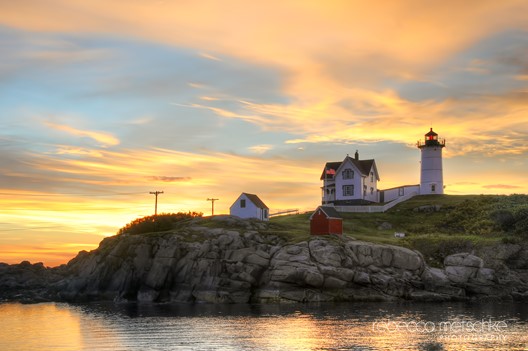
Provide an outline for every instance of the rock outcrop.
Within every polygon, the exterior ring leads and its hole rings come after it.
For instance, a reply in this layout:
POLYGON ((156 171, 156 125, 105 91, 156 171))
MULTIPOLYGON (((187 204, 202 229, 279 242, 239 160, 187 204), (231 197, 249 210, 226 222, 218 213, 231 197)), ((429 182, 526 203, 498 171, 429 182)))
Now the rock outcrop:
POLYGON ((69 301, 112 300, 119 302, 133 301, 144 302, 198 302, 221 303, 338 301, 381 301, 403 299, 426 301, 460 300, 488 298, 509 299, 524 299, 528 294, 528 285, 523 276, 509 270, 503 270, 500 275, 480 258, 468 253, 447 256, 444 269, 427 267, 421 253, 402 247, 370 243, 337 236, 313 237, 306 241, 291 243, 277 234, 264 223, 227 217, 216 217, 212 220, 196 219, 172 232, 131 235, 124 234, 104 239, 96 251, 82 252, 65 266, 53 270, 27 263, 0 266, 0 299, 17 299, 16 291, 28 291, 38 298, 69 301), (4 294, 6 285, 12 293, 4 294))
POLYGON ((4 263, 0 263, 0 301, 5 300, 14 300, 22 302, 38 302, 49 301, 57 297, 49 288, 51 284, 58 282, 65 278, 63 268, 65 267, 53 268, 54 269, 47 268, 41 263, 32 264, 28 261, 24 261, 19 264, 9 265, 4 263))

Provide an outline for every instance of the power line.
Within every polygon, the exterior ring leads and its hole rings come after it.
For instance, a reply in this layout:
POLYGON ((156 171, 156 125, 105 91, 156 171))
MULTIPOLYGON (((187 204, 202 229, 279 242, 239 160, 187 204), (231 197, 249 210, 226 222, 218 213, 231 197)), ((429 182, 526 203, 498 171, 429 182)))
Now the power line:
POLYGON ((211 216, 214 216, 214 202, 220 199, 214 198, 207 198, 207 201, 211 201, 212 205, 212 212, 211 216))
POLYGON ((153 192, 149 192, 149 194, 151 194, 155 195, 155 216, 157 216, 157 210, 158 196, 159 194, 163 194, 165 192, 161 191, 155 191, 153 192))

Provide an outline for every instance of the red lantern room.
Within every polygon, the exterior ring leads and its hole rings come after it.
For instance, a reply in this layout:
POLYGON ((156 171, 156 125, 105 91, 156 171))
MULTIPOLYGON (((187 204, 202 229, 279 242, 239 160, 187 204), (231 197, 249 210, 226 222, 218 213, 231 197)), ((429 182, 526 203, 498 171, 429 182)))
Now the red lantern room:
POLYGON ((441 139, 440 142, 438 138, 438 134, 433 131, 433 128, 430 128, 430 131, 426 134, 425 135, 425 141, 424 143, 418 142, 418 147, 420 148, 430 146, 436 146, 445 147, 445 141, 441 139))
POLYGON ((437 140, 438 140, 438 134, 434 132, 432 128, 430 128, 430 132, 428 132, 425 136, 426 141, 437 140))

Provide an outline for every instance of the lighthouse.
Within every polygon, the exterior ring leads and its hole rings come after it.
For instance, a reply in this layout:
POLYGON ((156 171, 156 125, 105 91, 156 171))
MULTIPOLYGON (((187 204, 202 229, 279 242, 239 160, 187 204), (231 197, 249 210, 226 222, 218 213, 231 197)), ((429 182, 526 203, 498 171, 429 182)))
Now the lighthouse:
POLYGON ((421 151, 421 166, 420 189, 420 195, 437 194, 444 194, 442 160, 442 150, 445 146, 445 140, 438 140, 438 134, 434 132, 432 128, 425 136, 424 142, 418 141, 417 146, 421 151))

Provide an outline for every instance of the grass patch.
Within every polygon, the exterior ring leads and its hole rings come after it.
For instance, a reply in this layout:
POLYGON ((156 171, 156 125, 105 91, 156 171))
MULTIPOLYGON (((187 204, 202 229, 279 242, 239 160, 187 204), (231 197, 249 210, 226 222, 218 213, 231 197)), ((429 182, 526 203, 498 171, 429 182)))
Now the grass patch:
POLYGON ((305 214, 281 216, 270 219, 267 230, 263 231, 264 234, 276 235, 286 240, 290 243, 295 243, 311 239, 309 218, 312 213, 305 213, 305 214))
MULTIPOLYGON (((446 255, 456 252, 466 251, 481 246, 525 241, 528 237, 527 213, 528 209, 528 196, 522 195, 499 196, 495 195, 467 195, 463 196, 447 195, 428 195, 415 197, 394 207, 386 213, 342 213, 344 234, 362 240, 377 243, 400 245, 418 250, 431 259, 433 264, 440 263, 446 255), (406 234, 405 239, 393 237, 395 232, 402 232, 406 234)), ((288 237, 289 241, 300 241, 309 239, 309 218, 311 213, 271 218, 270 223, 278 232, 288 237)))

